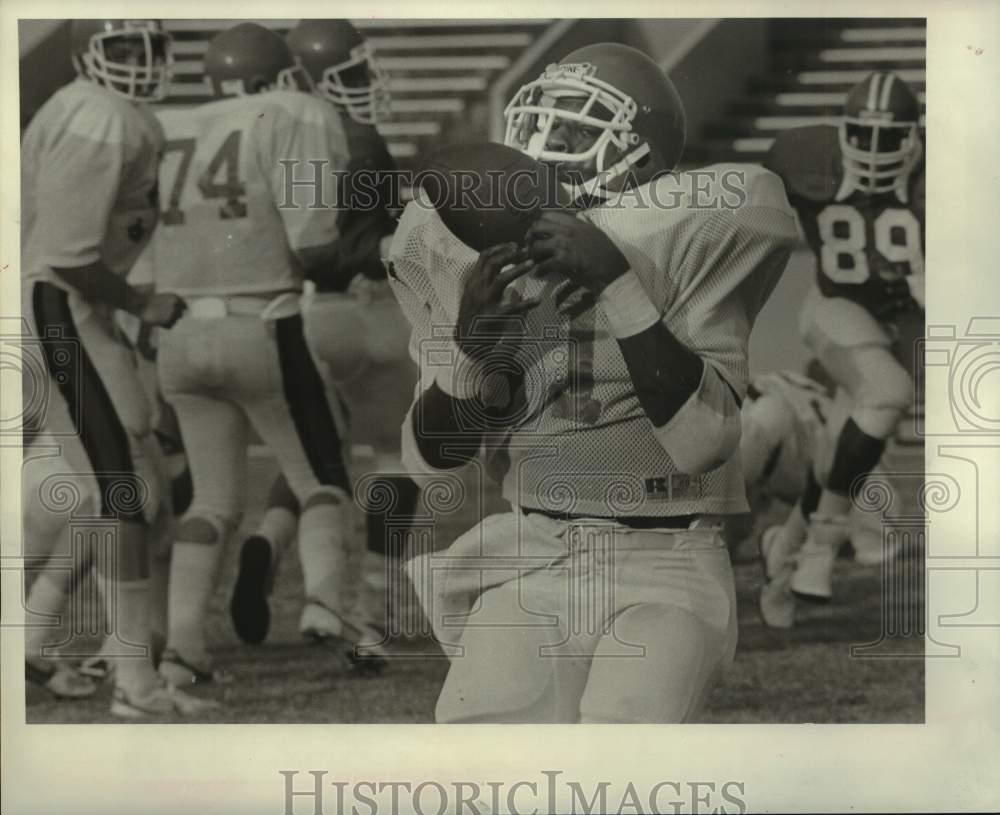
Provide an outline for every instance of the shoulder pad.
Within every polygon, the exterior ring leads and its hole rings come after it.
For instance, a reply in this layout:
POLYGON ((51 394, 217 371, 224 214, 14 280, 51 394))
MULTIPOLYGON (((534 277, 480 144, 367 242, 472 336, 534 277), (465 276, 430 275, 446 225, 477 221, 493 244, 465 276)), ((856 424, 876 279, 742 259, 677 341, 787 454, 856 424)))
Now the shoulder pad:
POLYGON ((764 166, 781 177, 790 198, 797 197, 816 202, 832 200, 840 186, 843 176, 843 172, 837 127, 829 125, 818 125, 787 130, 780 133, 775 140, 764 162, 764 166))

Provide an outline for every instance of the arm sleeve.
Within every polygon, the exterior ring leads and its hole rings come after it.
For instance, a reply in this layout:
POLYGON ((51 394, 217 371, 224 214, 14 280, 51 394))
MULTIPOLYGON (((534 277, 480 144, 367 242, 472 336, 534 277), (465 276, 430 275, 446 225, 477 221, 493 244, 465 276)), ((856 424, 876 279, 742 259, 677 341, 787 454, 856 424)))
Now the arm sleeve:
POLYGON ((34 228, 45 237, 44 264, 54 268, 70 268, 91 265, 99 260, 109 221, 118 194, 125 163, 124 122, 117 116, 101 115, 101 111, 82 111, 51 146, 36 159, 37 220, 34 228))
POLYGON ((283 203, 278 209, 283 222, 290 248, 297 253, 305 250, 333 246, 339 239, 338 213, 322 193, 329 183, 332 170, 346 165, 346 156, 336 149, 330 126, 317 112, 309 111, 299 118, 284 110, 262 121, 262 127, 268 128, 261 140, 262 152, 260 158, 262 170, 270 181, 273 200, 283 203), (309 183, 290 184, 290 180, 311 181, 315 178, 316 187, 309 183))

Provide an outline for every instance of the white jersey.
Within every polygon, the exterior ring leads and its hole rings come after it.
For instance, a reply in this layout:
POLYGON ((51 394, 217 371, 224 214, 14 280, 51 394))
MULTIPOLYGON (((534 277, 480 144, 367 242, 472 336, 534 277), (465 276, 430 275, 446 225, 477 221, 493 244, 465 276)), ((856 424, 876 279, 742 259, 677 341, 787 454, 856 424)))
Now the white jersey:
MULTIPOLYGON (((486 451, 490 473, 504 484, 504 496, 514 504, 581 515, 612 516, 743 512, 747 507, 739 456, 697 476, 682 472, 659 442, 638 398, 632 379, 603 311, 590 300, 561 315, 553 292, 565 280, 551 276, 543 280, 528 275, 511 285, 515 297, 540 298, 541 304, 529 312, 521 364, 526 371, 517 423, 486 451)), ((780 179, 770 172, 751 165, 718 165, 702 170, 697 178, 685 173, 663 177, 618 200, 580 213, 607 234, 624 254, 672 333, 716 371, 740 397, 746 386, 749 333, 758 312, 780 277, 798 234, 780 179), (720 178, 742 178, 742 195, 721 198, 720 178), (717 207, 694 206, 696 195, 716 198, 717 207), (707 191, 705 181, 715 179, 707 191)), ((389 254, 393 287, 414 329, 410 350, 421 364, 421 345, 453 328, 462 286, 477 258, 476 253, 453 237, 434 211, 418 200, 405 209, 389 254)))
POLYGON ((295 252, 331 245, 338 239, 337 212, 332 194, 333 171, 348 166, 346 137, 336 113, 327 102, 306 93, 278 90, 207 103, 197 108, 165 110, 159 114, 168 140, 159 180, 163 199, 162 228, 147 257, 158 289, 186 296, 264 293, 302 288, 302 271, 295 252), (319 190, 297 182, 319 175, 326 186, 319 190))
POLYGON ((27 128, 22 141, 22 275, 26 280, 41 279, 65 289, 71 288, 54 274, 53 269, 87 266, 100 260, 115 274, 126 276, 158 225, 157 166, 164 142, 160 126, 149 110, 87 80, 78 79, 57 91, 44 105, 27 128))

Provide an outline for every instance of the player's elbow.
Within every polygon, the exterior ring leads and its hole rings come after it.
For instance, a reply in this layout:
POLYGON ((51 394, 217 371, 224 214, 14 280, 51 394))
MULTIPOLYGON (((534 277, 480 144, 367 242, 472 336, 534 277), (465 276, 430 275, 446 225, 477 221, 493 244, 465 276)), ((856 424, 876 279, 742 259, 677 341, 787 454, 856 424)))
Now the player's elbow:
POLYGON ((698 432, 685 431, 668 433, 661 432, 665 429, 658 429, 659 440, 680 471, 693 475, 704 473, 721 466, 739 450, 741 429, 739 420, 725 417, 719 417, 711 421, 702 422, 698 432))
POLYGON ((733 391, 711 365, 706 365, 699 386, 684 405, 664 425, 654 428, 654 434, 661 445, 681 471, 690 474, 703 473, 721 466, 738 451, 741 438, 741 425, 739 408, 733 391))

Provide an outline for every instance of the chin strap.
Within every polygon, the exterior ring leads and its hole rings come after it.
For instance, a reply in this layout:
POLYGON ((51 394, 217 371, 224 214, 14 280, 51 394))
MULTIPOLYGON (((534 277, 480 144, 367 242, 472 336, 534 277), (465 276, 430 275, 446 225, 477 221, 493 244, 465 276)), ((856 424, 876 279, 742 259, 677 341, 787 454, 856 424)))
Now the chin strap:
POLYGON ((622 175, 651 152, 648 143, 644 142, 608 169, 601 170, 592 178, 578 185, 567 185, 575 198, 597 194, 600 188, 606 188, 609 183, 622 175))

